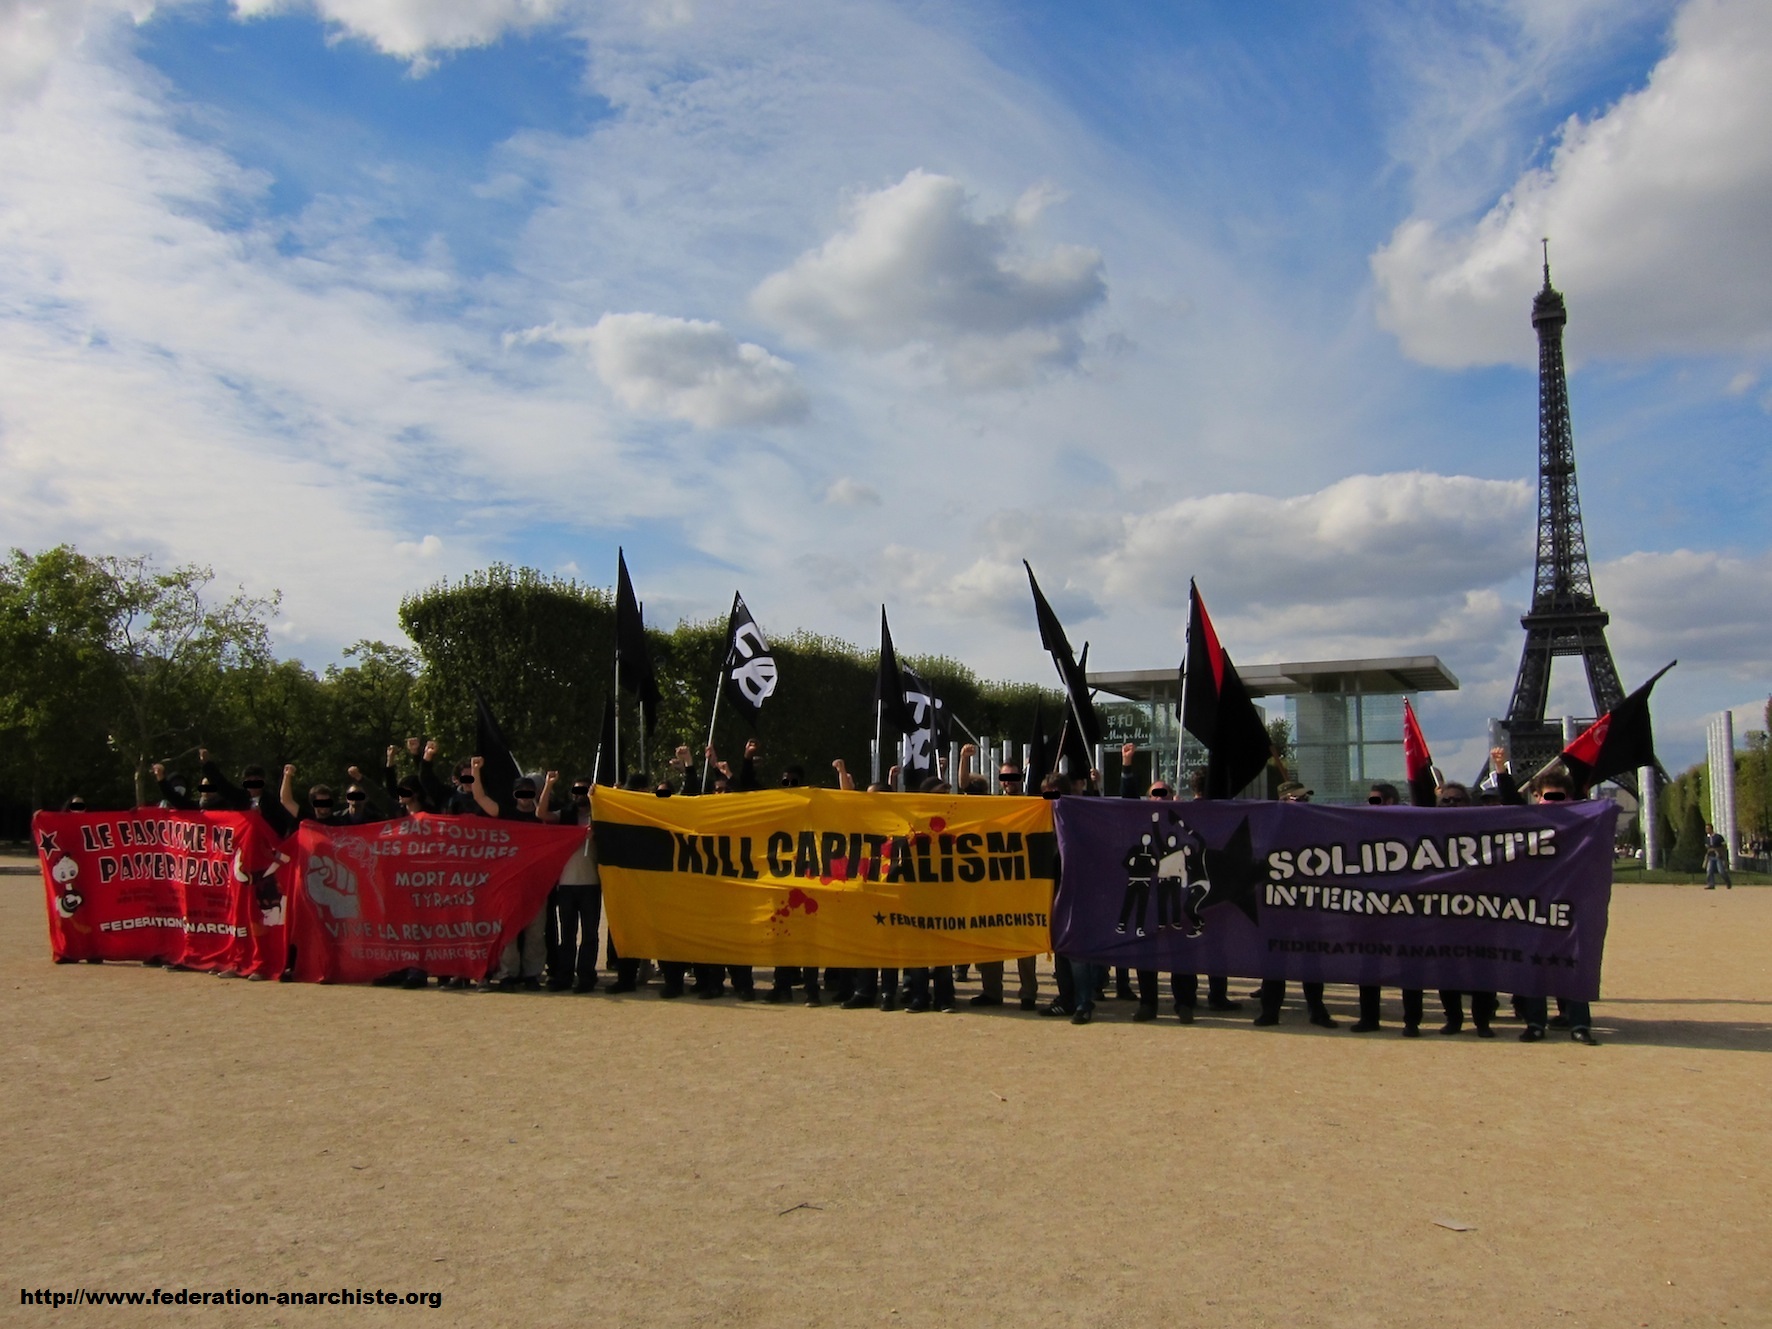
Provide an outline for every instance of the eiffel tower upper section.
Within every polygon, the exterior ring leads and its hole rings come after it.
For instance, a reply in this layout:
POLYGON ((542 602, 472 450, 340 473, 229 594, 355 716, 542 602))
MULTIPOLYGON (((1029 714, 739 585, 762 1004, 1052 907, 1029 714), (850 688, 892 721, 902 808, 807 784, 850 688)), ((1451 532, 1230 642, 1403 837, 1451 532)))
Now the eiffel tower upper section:
POLYGON ((1610 617, 1597 605, 1581 517, 1563 349, 1567 312, 1563 295, 1551 285, 1547 245, 1543 286, 1533 302, 1532 321, 1539 342, 1539 480, 1538 535, 1533 599, 1530 611, 1521 620, 1527 636, 1506 722, 1517 762, 1529 770, 1556 755, 1562 748, 1560 727, 1545 723, 1552 659, 1557 656, 1581 656, 1596 717, 1620 703, 1623 693, 1605 632, 1610 617))

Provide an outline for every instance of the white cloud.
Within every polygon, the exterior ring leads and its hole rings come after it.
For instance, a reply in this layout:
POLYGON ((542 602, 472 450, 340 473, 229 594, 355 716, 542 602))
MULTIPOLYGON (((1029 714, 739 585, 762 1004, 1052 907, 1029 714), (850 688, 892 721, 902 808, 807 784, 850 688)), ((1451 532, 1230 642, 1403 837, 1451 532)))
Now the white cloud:
POLYGON ((1746 556, 1682 549, 1664 553, 1638 552, 1595 566, 1595 583, 1601 600, 1613 619, 1608 634, 1616 650, 1651 669, 1672 658, 1680 658, 1683 671, 1708 667, 1723 668, 1738 676, 1766 680, 1772 664, 1772 552, 1746 556))
POLYGON ((1365 15, 1389 67, 1374 91, 1399 103, 1386 132, 1389 149, 1406 170, 1417 210, 1433 216, 1456 216, 1487 205, 1526 164, 1540 139, 1538 124, 1546 106, 1604 76, 1610 64, 1664 26, 1676 3, 1670 0, 1463 0, 1432 6, 1366 9, 1365 15))
POLYGON ((1345 600, 1411 602, 1422 596, 1453 596, 1505 580, 1531 565, 1534 492, 1525 482, 1413 473, 1350 476, 1314 493, 1286 498, 1238 492, 1185 500, 1159 510, 1126 518, 1120 543, 1101 559, 1104 585, 1115 596, 1136 596, 1169 606, 1186 604, 1189 576, 1197 577, 1208 600, 1255 606, 1307 606, 1319 611, 1345 600))
POLYGON ((1415 360, 1448 367, 1534 359, 1528 309, 1539 280, 1539 238, 1552 238, 1553 278, 1571 296, 1571 345, 1583 354, 1627 356, 1723 351, 1763 355, 1772 349, 1772 168, 1772 7, 1759 0, 1690 0, 1674 24, 1671 48, 1641 87, 1592 120, 1569 119, 1547 164, 1528 172, 1473 226, 1447 225, 1419 215, 1405 220, 1370 261, 1380 292, 1379 319, 1415 360))
POLYGON ((1021 382, 1040 367, 1074 364, 1080 347, 1079 320, 1106 296, 1101 256, 1095 249, 1061 244, 1035 256, 1021 247, 1022 234, 1054 196, 1049 186, 1037 187, 1007 212, 979 219, 960 181, 918 169, 910 172, 897 184, 853 199, 846 227, 757 286, 752 303, 767 318, 809 344, 884 352, 906 347, 923 348, 940 360, 951 380, 965 386, 996 386, 1021 382))
POLYGON ((554 20, 564 8, 563 0, 232 0, 236 15, 246 18, 297 10, 309 11, 341 33, 370 42, 383 53, 414 61, 422 68, 429 53, 491 44, 508 31, 529 28, 554 20))
POLYGON ((546 341, 585 347, 599 377, 625 407, 643 415, 683 420, 704 429, 795 422, 807 416, 808 400, 791 364, 754 343, 740 342, 717 322, 689 320, 650 313, 604 314, 593 327, 536 327, 516 336, 518 342, 546 341))
POLYGON ((0 527, 25 548, 69 540, 95 551, 149 552, 166 561, 204 561, 258 593, 282 587, 289 621, 320 648, 392 632, 398 599, 419 581, 457 573, 505 553, 508 532, 541 522, 603 522, 682 506, 671 449, 642 456, 621 452, 599 406, 565 376, 500 357, 485 316, 428 318, 407 293, 456 288, 454 273, 367 246, 369 226, 335 247, 312 235, 290 255, 279 250, 288 233, 260 208, 265 179, 173 131, 151 75, 74 54, 63 59, 0 136, 0 381, 7 385, 0 406, 0 527))
POLYGON ((398 541, 394 546, 395 553, 402 556, 426 559, 432 559, 441 553, 443 546, 442 540, 434 534, 427 534, 419 541, 398 541))
POLYGON ((78 48, 94 33, 102 33, 118 16, 126 16, 139 24, 155 11, 154 0, 0 0, 0 111, 37 95, 57 61, 78 48))
POLYGON ((824 500, 827 505, 842 507, 879 507, 882 498, 876 489, 852 477, 844 476, 832 482, 825 491, 824 500))

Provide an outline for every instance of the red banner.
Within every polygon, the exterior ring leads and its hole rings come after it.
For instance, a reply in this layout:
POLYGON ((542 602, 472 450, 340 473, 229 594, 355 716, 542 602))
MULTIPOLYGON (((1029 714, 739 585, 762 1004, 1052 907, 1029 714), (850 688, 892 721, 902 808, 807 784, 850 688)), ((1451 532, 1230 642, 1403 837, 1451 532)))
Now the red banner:
POLYGON ((290 939, 295 977, 300 981, 369 982, 405 968, 433 975, 481 980, 487 976, 507 941, 539 912, 566 862, 585 840, 586 828, 483 818, 422 815, 363 827, 329 827, 307 822, 299 829, 291 887, 290 939))
POLYGON ((265 823, 253 813, 174 811, 146 808, 123 812, 37 813, 32 826, 43 870, 52 952, 58 961, 95 959, 149 961, 273 978, 284 969, 285 908, 279 872, 288 862, 265 823))

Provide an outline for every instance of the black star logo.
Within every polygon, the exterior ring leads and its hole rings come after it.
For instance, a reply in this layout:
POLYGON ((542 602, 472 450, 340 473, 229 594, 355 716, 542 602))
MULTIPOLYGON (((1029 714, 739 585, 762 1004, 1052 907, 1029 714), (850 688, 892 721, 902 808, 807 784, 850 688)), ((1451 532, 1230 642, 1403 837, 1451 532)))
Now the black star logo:
POLYGON ((1532 964, 1536 966, 1542 966, 1544 962, 1543 957, 1535 953, 1531 958, 1532 964))
POLYGON ((885 916, 882 912, 878 912, 874 915, 877 925, 884 925, 885 921, 885 916))
POLYGON ((39 834, 39 848, 41 853, 45 855, 59 851, 59 847, 56 842, 57 832, 45 831, 39 834))
POLYGON ((1262 875, 1254 856, 1248 818, 1244 817, 1222 848, 1204 850, 1204 863, 1211 888, 1204 907, 1225 903, 1234 904, 1254 923, 1259 923, 1259 897, 1258 884, 1262 875))

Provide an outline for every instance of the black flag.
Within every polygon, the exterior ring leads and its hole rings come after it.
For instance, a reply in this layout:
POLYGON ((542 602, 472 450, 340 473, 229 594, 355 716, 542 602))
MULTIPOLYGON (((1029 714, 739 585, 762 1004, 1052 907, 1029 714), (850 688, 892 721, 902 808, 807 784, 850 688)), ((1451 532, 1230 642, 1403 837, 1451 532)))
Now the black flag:
MULTIPOLYGON (((1029 564, 1024 560, 1034 601, 1042 645, 1051 655, 1064 683, 1071 713, 1074 731, 1084 753, 1091 754, 1102 741, 1100 725, 1095 712, 1083 667, 1076 660, 1062 626, 1043 594, 1029 564)), ((1093 757, 1085 754, 1081 771, 1071 772, 1079 777, 1090 769, 1093 757)))
POLYGON ((731 612, 723 670, 726 695, 754 727, 763 702, 774 692, 777 679, 777 665, 766 640, 740 595, 736 591, 731 612))
POLYGON ((616 614, 617 683, 619 687, 635 694, 640 701, 643 731, 649 733, 656 722, 659 703, 659 689, 652 665, 641 614, 622 550, 618 548, 618 580, 616 614))
POLYGON ((1024 792, 1030 795, 1038 795, 1043 778, 1051 769, 1048 752, 1049 745, 1045 730, 1043 707, 1036 701, 1032 733, 1030 737, 1027 767, 1024 773, 1024 792))
POLYGON ((606 697, 593 773, 594 784, 617 787, 622 783, 620 773, 615 769, 616 719, 615 697, 606 693, 606 697))
POLYGON ((1585 793, 1599 783, 1614 776, 1657 764, 1648 701, 1655 682, 1678 662, 1674 661, 1664 667, 1567 746, 1560 756, 1578 789, 1585 793))
POLYGON ((520 774, 520 769, 484 696, 478 686, 472 687, 476 708, 476 735, 475 754, 483 758, 479 777, 483 792, 503 810, 514 808, 513 787, 520 774))
POLYGON ((1207 798, 1232 798, 1264 770, 1272 751, 1271 740, 1260 713, 1248 695, 1228 654, 1223 650, 1196 587, 1190 579, 1190 613, 1183 683, 1182 725, 1208 750, 1207 798))
POLYGON ((881 617, 881 634, 875 692, 875 701, 883 733, 897 736, 910 732, 911 726, 905 703, 903 675, 900 671, 883 605, 881 617))
POLYGON ((914 791, 915 783, 938 773, 938 703, 932 691, 911 668, 905 667, 902 672, 902 699, 908 722, 904 731, 906 736, 903 765, 906 788, 914 791))

